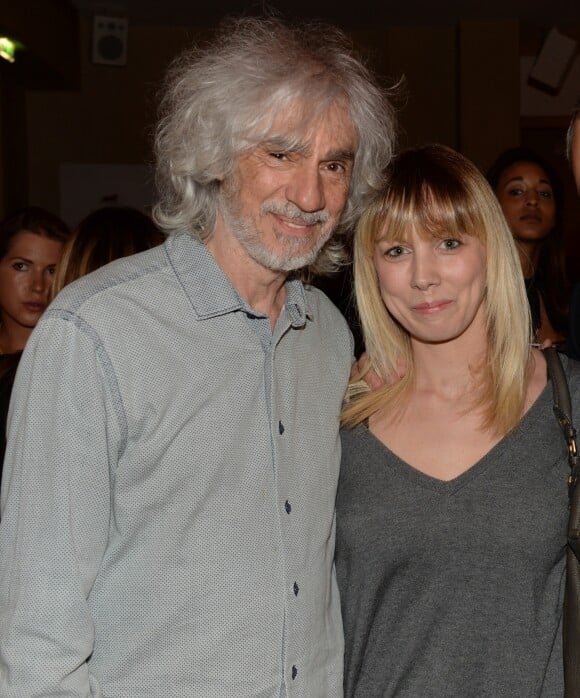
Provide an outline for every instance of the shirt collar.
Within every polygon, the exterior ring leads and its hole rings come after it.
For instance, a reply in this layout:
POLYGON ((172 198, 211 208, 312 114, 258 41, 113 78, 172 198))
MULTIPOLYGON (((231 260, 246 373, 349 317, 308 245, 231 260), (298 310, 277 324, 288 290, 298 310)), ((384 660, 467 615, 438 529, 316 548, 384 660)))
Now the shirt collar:
MULTIPOLYGON (((204 243, 188 233, 169 235, 165 243, 170 262, 199 319, 206 319, 241 310, 249 314, 257 314, 237 292, 204 243)), ((285 282, 286 294, 285 308, 292 326, 299 327, 305 325, 307 319, 313 319, 302 282, 296 279, 291 279, 285 282)))
POLYGON ((286 291, 286 299, 285 306, 291 326, 295 328, 301 327, 305 325, 307 319, 312 320, 312 312, 306 297, 305 290, 302 282, 297 279, 292 279, 287 281, 285 285, 286 291))

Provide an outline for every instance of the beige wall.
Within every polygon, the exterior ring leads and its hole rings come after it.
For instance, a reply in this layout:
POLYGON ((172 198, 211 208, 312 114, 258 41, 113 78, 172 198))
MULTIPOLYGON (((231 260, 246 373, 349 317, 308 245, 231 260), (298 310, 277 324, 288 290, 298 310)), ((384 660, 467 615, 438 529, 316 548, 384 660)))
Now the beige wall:
POLYGON ((399 141, 403 147, 434 141, 457 146, 456 31, 455 27, 392 27, 368 32, 360 32, 353 35, 358 46, 369 55, 376 70, 392 84, 402 81, 397 99, 401 132, 399 141))
POLYGON ((30 202, 58 211, 59 201, 58 177, 60 162, 132 164, 151 162, 151 129, 155 119, 156 94, 167 66, 173 55, 187 43, 188 37, 184 29, 155 29, 148 27, 130 29, 128 44, 128 61, 126 66, 97 65, 90 62, 90 25, 85 20, 81 25, 81 90, 53 91, 27 91, 27 118, 29 193, 30 202))
POLYGON ((459 149, 485 171, 502 150, 520 144, 520 75, 519 22, 508 21, 473 21, 461 23, 459 33, 459 102, 460 128, 459 149))
MULTIPOLYGON (((27 122, 29 193, 30 202, 58 211, 59 203, 58 169, 62 162, 135 164, 152 162, 151 130, 155 121, 156 94, 166 68, 172 57, 202 34, 177 28, 129 27, 128 64, 123 67, 96 65, 90 61, 90 23, 84 20, 81 24, 81 77, 79 90, 27 91, 27 122)), ((397 82, 404 76, 403 90, 399 90, 400 119, 402 124, 401 143, 410 144, 435 140, 457 146, 456 45, 456 30, 452 28, 390 28, 353 34, 353 39, 369 57, 370 64, 383 74, 388 85, 397 82)))
MULTIPOLYGON (((484 170, 499 151, 520 141, 519 99, 519 23, 513 21, 464 22, 457 26, 427 27, 380 27, 353 33, 353 40, 390 85, 404 76, 404 84, 398 100, 401 126, 400 143, 404 146, 436 141, 461 149, 484 170)), ((80 21, 80 72, 79 89, 28 90, 26 94, 26 154, 28 202, 59 211, 59 167, 61 163, 131 164, 152 162, 151 133, 155 120, 156 94, 166 68, 172 57, 202 34, 181 28, 129 27, 128 62, 124 67, 96 65, 90 61, 91 26, 87 19, 80 21)))

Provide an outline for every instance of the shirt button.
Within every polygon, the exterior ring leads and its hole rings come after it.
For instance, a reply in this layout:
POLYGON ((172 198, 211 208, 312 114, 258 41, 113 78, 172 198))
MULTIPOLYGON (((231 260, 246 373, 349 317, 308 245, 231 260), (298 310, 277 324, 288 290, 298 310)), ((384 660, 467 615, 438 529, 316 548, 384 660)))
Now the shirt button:
POLYGON ((296 666, 294 664, 292 667, 292 678, 293 680, 296 678, 298 671, 296 666))
POLYGON ((279 434, 281 435, 284 433, 285 429, 281 421, 279 421, 278 430, 279 428, 279 434))
POLYGON ((292 509, 291 505, 287 499, 284 506, 287 514, 290 514, 292 509))
POLYGON ((294 582, 293 586, 293 590, 296 597, 297 596, 299 592, 299 588, 296 582, 294 582))

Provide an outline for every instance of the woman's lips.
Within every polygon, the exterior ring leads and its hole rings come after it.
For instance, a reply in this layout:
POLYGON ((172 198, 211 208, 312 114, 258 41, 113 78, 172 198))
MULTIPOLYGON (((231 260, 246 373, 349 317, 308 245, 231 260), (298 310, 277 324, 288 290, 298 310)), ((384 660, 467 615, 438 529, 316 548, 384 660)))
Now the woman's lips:
POLYGON ((413 306, 413 310, 421 314, 425 314, 427 315, 436 313, 441 311, 447 308, 451 304, 452 300, 443 300, 439 301, 436 301, 425 303, 418 304, 413 306))
POLYGON ((527 214, 525 215, 520 217, 520 220, 526 222, 536 222, 541 223, 543 218, 539 215, 535 214, 527 214))
POLYGON ((30 302, 26 302, 28 303, 24 303, 24 307, 28 309, 31 312, 42 312, 46 309, 46 305, 42 303, 30 302))

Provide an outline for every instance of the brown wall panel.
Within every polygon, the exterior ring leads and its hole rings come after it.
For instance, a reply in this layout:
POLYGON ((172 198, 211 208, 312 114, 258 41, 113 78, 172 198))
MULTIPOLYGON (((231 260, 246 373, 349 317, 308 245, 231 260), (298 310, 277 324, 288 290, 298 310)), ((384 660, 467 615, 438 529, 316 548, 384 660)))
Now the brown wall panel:
POLYGON ((459 36, 459 149, 485 171, 493 161, 499 152, 508 147, 518 145, 520 140, 519 49, 519 23, 515 20, 495 21, 468 21, 460 23, 459 36))

